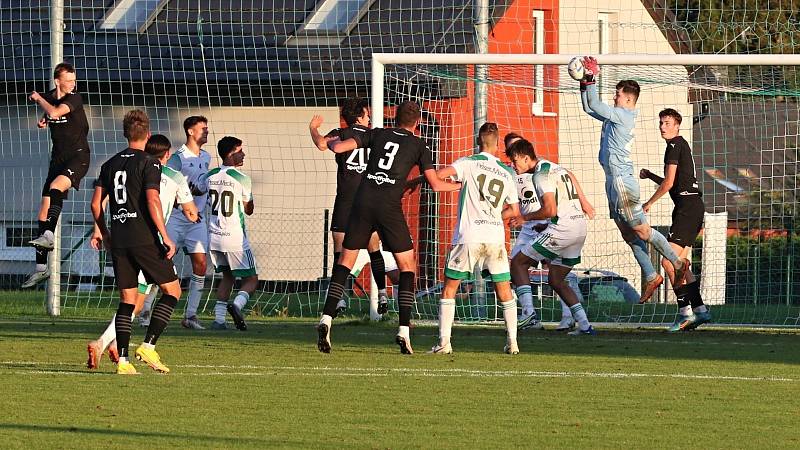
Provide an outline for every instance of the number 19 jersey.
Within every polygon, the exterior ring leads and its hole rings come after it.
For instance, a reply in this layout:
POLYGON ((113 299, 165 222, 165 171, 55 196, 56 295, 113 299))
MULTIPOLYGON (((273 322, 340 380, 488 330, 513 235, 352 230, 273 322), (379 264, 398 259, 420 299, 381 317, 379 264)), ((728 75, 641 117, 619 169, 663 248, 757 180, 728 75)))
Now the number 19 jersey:
POLYGON ((208 217, 209 245, 210 250, 227 252, 249 250, 250 246, 245 229, 245 221, 244 204, 250 201, 252 197, 251 178, 236 168, 223 165, 208 172, 208 201, 206 213, 208 217))
POLYGON ((463 182, 459 197, 458 222, 453 238, 453 245, 462 244, 482 243, 505 244, 505 231, 502 215, 503 205, 519 203, 513 171, 496 157, 485 152, 471 156, 461 158, 452 164, 456 171, 455 181, 463 182))

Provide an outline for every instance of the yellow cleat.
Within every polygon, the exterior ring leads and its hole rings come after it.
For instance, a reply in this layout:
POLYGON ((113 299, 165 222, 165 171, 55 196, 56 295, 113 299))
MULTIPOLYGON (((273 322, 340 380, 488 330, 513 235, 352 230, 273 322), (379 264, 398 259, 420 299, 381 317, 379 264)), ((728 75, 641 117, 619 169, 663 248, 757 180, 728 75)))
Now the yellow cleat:
POLYGON ((124 375, 138 375, 138 372, 131 362, 119 362, 117 366, 117 374, 124 375))
POLYGON ((157 352, 153 349, 148 349, 141 345, 135 350, 135 355, 138 360, 144 362, 155 371, 163 373, 169 373, 170 369, 161 362, 160 357, 157 352))

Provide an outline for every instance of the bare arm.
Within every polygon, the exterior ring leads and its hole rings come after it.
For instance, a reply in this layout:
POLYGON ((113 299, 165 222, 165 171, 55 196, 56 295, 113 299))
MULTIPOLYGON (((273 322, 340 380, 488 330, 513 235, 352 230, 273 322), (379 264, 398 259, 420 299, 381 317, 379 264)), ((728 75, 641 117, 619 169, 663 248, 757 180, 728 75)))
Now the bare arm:
POLYGON ((94 221, 95 233, 92 237, 90 244, 93 248, 99 250, 101 245, 105 243, 106 247, 110 247, 110 238, 109 231, 106 225, 104 215, 105 205, 107 202, 107 197, 104 188, 97 186, 95 188, 91 202, 91 210, 94 221))
POLYGON ((589 218, 589 219, 593 219, 595 215, 595 211, 593 206, 588 200, 584 193, 580 184, 577 179, 571 171, 568 171, 569 176, 575 189, 577 194, 583 211, 589 218))
POLYGON ((647 169, 642 168, 640 171, 639 177, 642 179, 648 179, 659 185, 664 181, 664 178, 658 176, 647 169))
POLYGON ((524 215, 523 218, 527 221, 549 219, 557 215, 557 206, 554 193, 546 191, 540 199, 540 209, 531 213, 524 215))
POLYGON ((156 189, 146 189, 147 208, 151 218, 161 236, 163 244, 167 249, 167 257, 171 259, 174 256, 176 249, 175 245, 168 235, 166 229, 163 218, 163 213, 159 196, 159 191, 156 189))
POLYGON ((328 150, 328 143, 329 139, 325 138, 319 131, 319 127, 322 125, 323 121, 322 117, 319 115, 314 115, 309 125, 309 129, 312 140, 316 146, 320 151, 324 151, 328 150))
POLYGON ((63 103, 57 107, 55 107, 48 102, 37 92, 33 91, 29 98, 40 106, 48 116, 55 119, 59 118, 69 113, 70 109, 67 104, 63 103))
POLYGON ((338 139, 338 138, 327 142, 328 146, 333 152, 338 153, 343 153, 354 150, 358 148, 358 144, 355 139, 351 138, 347 139, 343 141, 338 139))
POLYGON ((665 177, 652 196, 643 206, 643 211, 648 212, 652 205, 673 187, 677 170, 677 164, 667 164, 665 167, 665 177))
POLYGON ((461 183, 451 183, 443 180, 437 175, 437 171, 433 169, 428 169, 424 171, 424 176, 433 190, 436 192, 450 192, 460 190, 462 186, 461 183))
POLYGON ((244 210, 245 214, 249 216, 253 214, 254 210, 254 202, 252 198, 249 201, 244 203, 244 210))
POLYGON ((197 223, 199 220, 199 213, 196 205, 193 200, 188 202, 180 204, 183 213, 186 218, 193 223, 197 223))

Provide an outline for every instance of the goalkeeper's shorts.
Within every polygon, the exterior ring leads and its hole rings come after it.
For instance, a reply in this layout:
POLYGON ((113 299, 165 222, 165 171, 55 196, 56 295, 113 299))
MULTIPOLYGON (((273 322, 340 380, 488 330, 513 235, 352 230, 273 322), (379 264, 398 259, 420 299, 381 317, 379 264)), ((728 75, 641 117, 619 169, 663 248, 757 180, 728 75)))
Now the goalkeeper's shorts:
POLYGON ((636 179, 631 175, 624 176, 615 176, 606 178, 605 187, 608 200, 611 218, 618 222, 622 222, 632 227, 647 223, 647 220, 640 201, 640 194, 639 185, 636 179))

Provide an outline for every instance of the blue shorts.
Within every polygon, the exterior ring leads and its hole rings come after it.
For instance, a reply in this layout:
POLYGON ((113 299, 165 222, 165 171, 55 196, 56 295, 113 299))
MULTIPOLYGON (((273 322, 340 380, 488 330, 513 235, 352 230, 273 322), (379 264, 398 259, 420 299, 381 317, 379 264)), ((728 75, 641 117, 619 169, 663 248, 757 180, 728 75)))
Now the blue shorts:
POLYGON ((624 176, 615 176, 606 178, 605 187, 609 203, 610 217, 616 221, 625 223, 631 227, 637 226, 647 222, 640 200, 640 191, 638 181, 631 175, 624 176))

